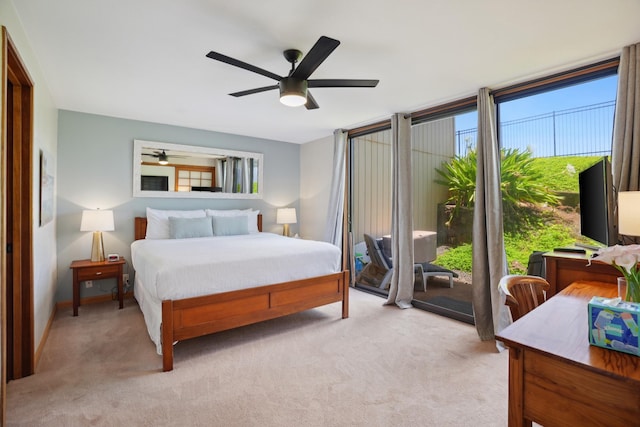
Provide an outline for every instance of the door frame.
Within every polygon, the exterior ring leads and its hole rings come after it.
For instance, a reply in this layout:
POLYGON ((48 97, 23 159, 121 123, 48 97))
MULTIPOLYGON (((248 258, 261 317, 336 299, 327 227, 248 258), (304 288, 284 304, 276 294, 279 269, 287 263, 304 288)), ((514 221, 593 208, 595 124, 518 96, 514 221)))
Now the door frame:
POLYGON ((2 343, 1 356, 2 381, 0 381, 0 414, 3 421, 6 410, 6 381, 32 375, 35 371, 33 292, 33 103, 34 83, 6 29, 2 26, 2 116, 0 172, 0 284, 1 299, 0 310, 2 343), (7 357, 9 351, 12 357, 12 371, 8 372, 7 357), (13 333, 13 345, 7 341, 8 332, 13 333), (6 297, 9 289, 14 297, 10 300, 6 297), (12 181, 12 191, 8 191, 8 181, 12 181), (8 257, 8 243, 12 244, 11 253, 8 257), (11 266, 7 264, 8 259, 13 259, 11 266), (13 326, 9 332, 7 324, 13 326))

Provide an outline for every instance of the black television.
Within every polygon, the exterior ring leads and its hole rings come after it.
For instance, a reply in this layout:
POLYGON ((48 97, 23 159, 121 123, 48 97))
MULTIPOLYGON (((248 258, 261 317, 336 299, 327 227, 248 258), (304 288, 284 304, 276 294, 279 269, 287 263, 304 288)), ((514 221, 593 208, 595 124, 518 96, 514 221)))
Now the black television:
MULTIPOLYGON (((611 165, 607 157, 603 157, 591 166, 579 173, 579 197, 580 225, 581 235, 589 238, 605 246, 611 246, 616 244, 618 239, 616 221, 614 215, 615 198, 612 180, 611 165)), ((578 245, 594 249, 598 248, 580 244, 578 245)))
POLYGON ((159 176, 141 175, 141 191, 168 191, 169 182, 168 180, 168 176, 159 176))

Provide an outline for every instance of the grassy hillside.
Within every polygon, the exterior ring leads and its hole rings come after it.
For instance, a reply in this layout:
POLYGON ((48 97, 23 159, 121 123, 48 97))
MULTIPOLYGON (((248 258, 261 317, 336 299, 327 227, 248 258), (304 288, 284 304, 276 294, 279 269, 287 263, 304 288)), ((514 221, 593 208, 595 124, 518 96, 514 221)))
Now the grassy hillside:
MULTIPOLYGON (((509 269, 512 274, 520 274, 526 272, 529 255, 534 251, 549 251, 556 247, 571 245, 578 240, 583 240, 579 234, 577 223, 579 219, 574 209, 548 206, 539 208, 531 213, 536 216, 529 223, 538 225, 532 228, 522 228, 516 233, 505 233, 505 247, 509 264, 509 269)), ((578 174, 585 169, 598 161, 602 156, 574 156, 568 157, 535 158, 532 164, 532 168, 539 172, 542 177, 542 183, 550 192, 561 193, 578 193, 578 174)), ((465 244, 457 247, 450 248, 439 255, 435 263, 451 269, 471 272, 471 244, 465 244)))
POLYGON ((569 192, 578 193, 578 173, 597 162, 603 156, 571 156, 569 157, 559 157, 537 158, 533 161, 532 168, 540 172, 543 177, 542 181, 550 191, 559 192, 569 192))

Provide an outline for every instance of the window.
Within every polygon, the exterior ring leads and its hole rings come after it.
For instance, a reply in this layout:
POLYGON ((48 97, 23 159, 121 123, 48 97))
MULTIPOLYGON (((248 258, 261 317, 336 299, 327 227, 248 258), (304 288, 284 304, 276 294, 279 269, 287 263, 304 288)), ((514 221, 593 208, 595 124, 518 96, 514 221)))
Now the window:
POLYGON ((591 79, 587 74, 577 80, 570 78, 548 90, 529 92, 525 91, 504 101, 497 97, 499 131, 498 136, 503 155, 503 204, 505 239, 510 273, 523 273, 527 271, 528 258, 533 251, 549 251, 556 247, 572 245, 577 242, 588 244, 596 243, 580 235, 578 174, 605 156, 610 156, 612 139, 617 79, 614 68, 606 76, 596 72, 591 79), (518 173, 504 173, 506 167, 518 168, 518 173), (520 162, 519 166, 514 166, 514 162, 520 162))
POLYGON ((213 167, 185 166, 175 165, 176 181, 176 191, 204 191, 204 189, 212 189, 215 185, 215 168, 213 167))

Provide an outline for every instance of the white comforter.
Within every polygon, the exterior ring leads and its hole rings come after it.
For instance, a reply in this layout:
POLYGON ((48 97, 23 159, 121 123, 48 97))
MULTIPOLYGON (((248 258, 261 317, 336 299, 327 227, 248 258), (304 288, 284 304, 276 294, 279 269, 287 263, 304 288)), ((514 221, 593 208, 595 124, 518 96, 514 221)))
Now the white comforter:
POLYGON ((182 239, 150 240, 139 240, 134 242, 131 247, 132 262, 137 278, 141 280, 150 296, 158 300, 187 298, 330 274, 341 271, 341 251, 330 243, 290 238, 270 233, 257 233, 245 235, 182 239))
POLYGON ((149 335, 156 346, 157 353, 162 354, 160 330, 162 321, 161 301, 165 299, 181 299, 325 275, 341 271, 341 251, 329 243, 289 238, 269 233, 257 233, 248 235, 202 238, 155 240, 139 240, 132 243, 131 250, 132 263, 136 273, 134 291, 135 296, 143 313, 149 335))

